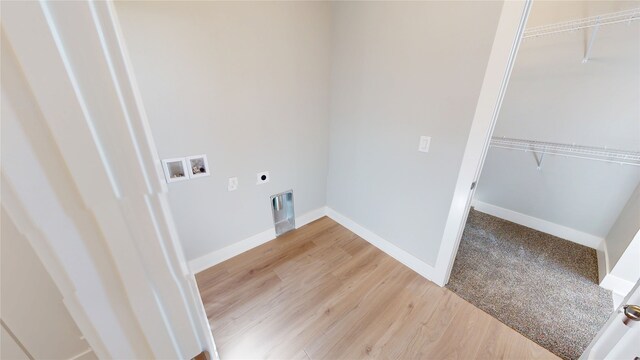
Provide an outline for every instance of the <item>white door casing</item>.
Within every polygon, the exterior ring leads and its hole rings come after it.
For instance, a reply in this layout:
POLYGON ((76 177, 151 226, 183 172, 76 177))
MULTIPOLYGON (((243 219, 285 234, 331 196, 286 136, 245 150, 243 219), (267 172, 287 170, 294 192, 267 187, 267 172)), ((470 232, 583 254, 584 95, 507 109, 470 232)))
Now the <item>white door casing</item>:
POLYGON ((3 51, 10 48, 25 85, 21 91, 16 91, 16 84, 2 80, 3 103, 12 103, 16 111, 3 119, 2 206, 31 244, 56 283, 72 316, 98 356, 104 358, 189 358, 206 349, 216 357, 215 347, 193 276, 189 274, 167 202, 159 161, 128 60, 111 2, 43 2, 2 2, 2 31, 3 51), (29 113, 19 102, 28 97, 38 111, 29 113))
POLYGON ((529 14, 533 0, 519 0, 517 1, 505 1, 502 10, 480 93, 458 176, 436 263, 435 270, 434 282, 441 286, 447 284, 470 209, 472 197, 476 187, 471 185, 478 182, 489 144, 507 87, 529 14))

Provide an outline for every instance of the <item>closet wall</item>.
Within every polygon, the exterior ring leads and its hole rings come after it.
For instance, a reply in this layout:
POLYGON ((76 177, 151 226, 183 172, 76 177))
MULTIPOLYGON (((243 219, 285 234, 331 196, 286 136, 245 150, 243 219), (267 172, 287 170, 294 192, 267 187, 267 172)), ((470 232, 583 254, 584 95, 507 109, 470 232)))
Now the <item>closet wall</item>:
POLYGON ((607 272, 618 278, 625 280, 630 284, 634 284, 640 277, 640 263, 638 259, 640 255, 640 184, 639 184, 609 232, 605 240, 607 250, 606 255, 607 272))
MULTIPOLYGON (((581 63, 591 30, 579 31, 523 40, 495 131, 494 136, 640 151, 640 22, 636 21, 630 24, 625 23, 601 27, 594 42, 591 58, 586 64, 581 63)), ((576 230, 587 235, 579 237, 595 246, 606 236, 640 181, 640 167, 547 155, 539 171, 533 154, 519 151, 490 148, 476 194, 478 201, 576 230)), ((640 2, 535 2, 528 26, 536 26, 586 17, 640 6, 640 2)))

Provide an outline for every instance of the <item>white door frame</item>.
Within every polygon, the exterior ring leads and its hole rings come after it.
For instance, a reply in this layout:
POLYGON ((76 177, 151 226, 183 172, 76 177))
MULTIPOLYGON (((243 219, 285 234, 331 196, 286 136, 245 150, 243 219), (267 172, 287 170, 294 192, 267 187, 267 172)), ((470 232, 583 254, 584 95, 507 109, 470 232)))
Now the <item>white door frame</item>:
POLYGON ((2 207, 34 249, 61 292, 65 304, 91 347, 100 358, 190 358, 205 350, 217 358, 215 346, 195 281, 187 266, 167 201, 167 188, 121 34, 112 2, 72 2, 35 1, 31 2, 2 2, 3 56, 11 56, 13 67, 2 78, 3 126, 8 145, 2 155, 2 207))
POLYGON ((434 280, 438 285, 443 286, 447 284, 470 209, 471 203, 475 188, 472 184, 477 183, 482 169, 496 121, 498 117, 525 28, 533 0, 522 0, 520 1, 505 1, 502 10, 480 93, 458 176, 454 193, 436 263, 434 280))

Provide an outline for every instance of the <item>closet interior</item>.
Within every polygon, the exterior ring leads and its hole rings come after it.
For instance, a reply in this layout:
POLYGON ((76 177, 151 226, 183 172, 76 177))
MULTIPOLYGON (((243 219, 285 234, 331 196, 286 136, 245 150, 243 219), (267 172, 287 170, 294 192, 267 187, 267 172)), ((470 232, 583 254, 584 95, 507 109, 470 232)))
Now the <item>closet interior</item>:
POLYGON ((621 263, 637 261, 631 245, 639 236, 622 231, 628 226, 629 213, 640 200, 640 20, 639 2, 583 2, 534 2, 531 13, 473 200, 448 287, 462 297, 564 359, 577 359, 609 316, 624 290, 610 284, 611 273, 624 277, 620 271, 621 263))

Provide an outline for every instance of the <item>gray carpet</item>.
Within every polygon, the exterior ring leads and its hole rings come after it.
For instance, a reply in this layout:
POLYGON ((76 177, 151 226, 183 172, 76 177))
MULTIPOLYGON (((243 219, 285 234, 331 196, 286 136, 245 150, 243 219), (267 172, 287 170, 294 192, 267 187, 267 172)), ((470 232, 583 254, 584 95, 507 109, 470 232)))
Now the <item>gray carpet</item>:
POLYGON ((460 296, 522 334, 564 359, 577 359, 613 311, 611 293, 597 285, 597 260, 595 250, 482 213, 472 210, 470 214, 453 268, 448 288, 460 296))

